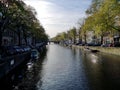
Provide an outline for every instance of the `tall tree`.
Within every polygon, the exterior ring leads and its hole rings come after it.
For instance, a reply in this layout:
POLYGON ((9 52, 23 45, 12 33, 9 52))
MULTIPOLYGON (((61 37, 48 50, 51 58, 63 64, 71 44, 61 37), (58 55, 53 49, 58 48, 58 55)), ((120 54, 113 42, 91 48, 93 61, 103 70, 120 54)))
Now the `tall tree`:
POLYGON ((90 13, 90 15, 95 13, 99 11, 99 9, 101 6, 104 0, 92 0, 92 4, 90 6, 86 11, 87 12, 85 13, 89 15, 90 13))
POLYGON ((26 5, 22 0, 1 0, 0 3, 0 12, 2 12, 1 16, 3 16, 0 19, 0 47, 2 44, 2 39, 3 35, 1 34, 3 34, 5 29, 10 30, 11 30, 18 35, 19 43, 20 46, 21 44, 21 36, 23 37, 27 45, 27 38, 29 34, 28 33, 28 32, 32 33, 34 33, 30 35, 35 35, 37 38, 42 39, 42 38, 47 39, 47 36, 43 27, 40 23, 36 17, 36 13, 35 9, 31 7, 26 5))
POLYGON ((70 36, 72 37, 74 45, 76 42, 76 36, 77 34, 76 27, 72 27, 74 28, 70 29, 70 36))

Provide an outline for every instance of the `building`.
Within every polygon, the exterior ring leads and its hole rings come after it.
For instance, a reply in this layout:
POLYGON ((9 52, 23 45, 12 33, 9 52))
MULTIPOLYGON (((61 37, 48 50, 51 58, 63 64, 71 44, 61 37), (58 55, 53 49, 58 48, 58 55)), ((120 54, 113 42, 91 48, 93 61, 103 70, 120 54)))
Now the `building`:
POLYGON ((8 45, 17 45, 18 43, 18 38, 16 33, 15 33, 11 30, 5 30, 3 34, 2 43, 3 46, 8 45))

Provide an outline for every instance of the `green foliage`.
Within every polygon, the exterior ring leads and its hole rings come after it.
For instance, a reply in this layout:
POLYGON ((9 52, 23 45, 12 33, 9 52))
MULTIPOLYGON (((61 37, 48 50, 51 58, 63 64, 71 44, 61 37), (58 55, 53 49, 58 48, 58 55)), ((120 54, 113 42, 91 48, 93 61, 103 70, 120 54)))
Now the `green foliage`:
POLYGON ((86 36, 89 31, 94 31, 95 36, 102 37, 101 39, 105 36, 109 34, 111 36, 113 36, 115 31, 120 32, 120 3, 116 0, 93 0, 91 5, 90 8, 87 9, 86 13, 88 16, 83 23, 80 28, 81 28, 81 33, 80 33, 84 38, 86 37, 88 36, 86 36))
MULTIPOLYGON (((45 30, 36 17, 36 12, 34 8, 30 6, 27 6, 23 1, 19 0, 6 0, 6 2, 2 2, 5 0, 2 1, 2 0, 0 2, 0 13, 1 11, 3 15, 1 19, 0 17, 1 24, 0 22, 0 33, 1 31, 0 35, 2 36, 2 33, 3 33, 5 29, 14 31, 17 35, 18 34, 19 39, 21 34, 23 31, 23 35, 24 39, 25 39, 30 36, 32 36, 30 37, 34 36, 38 39, 43 40, 48 40, 48 36, 45 32, 45 30)), ((1 37, 0 39, 0 43, 2 38, 2 37, 1 37)))
POLYGON ((72 28, 68 31, 66 32, 68 33, 64 32, 58 34, 53 38, 51 39, 54 41, 62 41, 69 40, 73 40, 75 44, 75 41, 77 32, 75 27, 72 28))
POLYGON ((86 11, 86 14, 92 14, 97 12, 98 10, 99 12, 99 7, 100 9, 102 2, 103 4, 103 0, 92 0, 92 4, 90 6, 86 11))
MULTIPOLYGON (((114 35, 114 32, 120 32, 120 2, 117 0, 92 0, 92 2, 90 6, 87 10, 86 13, 88 17, 84 20, 82 24, 80 24, 79 37, 79 38, 81 37, 86 42, 87 33, 91 31, 93 31, 95 35, 95 36, 100 37, 101 37, 101 43, 103 38, 103 37, 107 35, 112 36, 114 35)), ((76 35, 76 28, 73 28, 71 29, 66 33, 67 39, 72 39, 70 40, 74 39, 75 41, 76 35)), ((64 40, 63 34, 59 34, 54 38, 57 40, 64 40)))

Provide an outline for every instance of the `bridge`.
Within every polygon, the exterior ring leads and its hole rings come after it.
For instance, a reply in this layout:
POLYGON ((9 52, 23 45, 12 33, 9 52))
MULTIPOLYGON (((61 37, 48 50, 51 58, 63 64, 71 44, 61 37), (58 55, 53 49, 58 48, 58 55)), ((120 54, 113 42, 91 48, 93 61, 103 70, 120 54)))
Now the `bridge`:
POLYGON ((57 41, 49 40, 48 43, 52 43, 59 44, 60 42, 61 41, 57 41))

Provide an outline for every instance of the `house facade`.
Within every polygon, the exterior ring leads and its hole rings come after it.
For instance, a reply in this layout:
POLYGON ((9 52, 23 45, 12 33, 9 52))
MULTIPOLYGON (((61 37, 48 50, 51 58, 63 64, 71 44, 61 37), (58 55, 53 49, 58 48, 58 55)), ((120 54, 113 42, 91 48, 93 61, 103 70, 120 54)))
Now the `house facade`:
POLYGON ((11 30, 5 30, 3 34, 2 41, 2 45, 4 46, 13 45, 17 45, 18 43, 18 38, 16 33, 15 33, 11 30))

